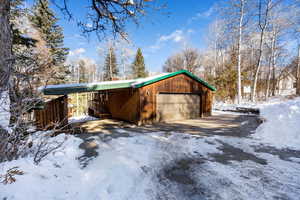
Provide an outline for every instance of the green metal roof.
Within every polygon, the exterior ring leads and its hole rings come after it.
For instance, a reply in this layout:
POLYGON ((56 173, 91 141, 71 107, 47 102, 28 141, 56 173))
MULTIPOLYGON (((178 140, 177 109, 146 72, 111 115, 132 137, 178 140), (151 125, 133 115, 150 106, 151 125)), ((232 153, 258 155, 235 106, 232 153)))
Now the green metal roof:
POLYGON ((181 70, 179 71, 167 74, 163 76, 152 79, 135 85, 135 88, 139 88, 156 82, 181 74, 185 74, 195 80, 206 86, 208 88, 213 91, 216 91, 216 88, 193 74, 190 72, 186 70, 181 70))
POLYGON ((78 93, 89 92, 105 90, 114 89, 126 88, 130 88, 133 82, 123 82, 117 83, 119 82, 114 83, 110 83, 106 82, 109 84, 94 83, 96 84, 82 84, 74 85, 70 84, 60 85, 60 87, 55 87, 55 85, 47 86, 40 90, 46 95, 65 95, 73 93, 78 93))
POLYGON ((115 81, 111 81, 95 83, 70 84, 55 85, 51 85, 40 88, 41 91, 46 95, 64 95, 72 93, 91 92, 95 91, 106 90, 126 88, 140 88, 153 83, 172 77, 181 74, 185 74, 195 80, 206 86, 208 88, 213 91, 216 91, 216 88, 212 86, 198 77, 186 70, 181 70, 176 72, 175 72, 152 77, 131 80, 115 81))

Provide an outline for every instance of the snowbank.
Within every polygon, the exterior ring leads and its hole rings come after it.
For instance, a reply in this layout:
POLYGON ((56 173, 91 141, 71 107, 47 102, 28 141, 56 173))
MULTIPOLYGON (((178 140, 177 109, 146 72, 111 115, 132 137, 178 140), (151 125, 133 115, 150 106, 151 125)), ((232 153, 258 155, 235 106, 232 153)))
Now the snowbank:
POLYGON ((296 98, 296 99, 283 102, 272 102, 268 104, 259 105, 261 116, 266 119, 266 122, 259 126, 256 133, 252 136, 263 141, 271 145, 281 148, 287 148, 300 149, 300 98, 296 98))
POLYGON ((231 111, 236 110, 237 107, 252 108, 256 108, 256 106, 257 104, 249 102, 245 103, 247 102, 240 104, 235 104, 223 102, 215 102, 213 105, 213 109, 216 110, 227 111, 231 111))
POLYGON ((0 93, 0 126, 7 129, 9 124, 10 116, 10 102, 9 95, 7 91, 0 93))
POLYGON ((97 118, 90 116, 84 115, 82 116, 72 117, 68 119, 68 121, 70 124, 73 123, 87 122, 88 121, 99 120, 99 118, 97 118))
MULTIPOLYGON (((71 177, 75 177, 79 175, 80 171, 80 167, 76 158, 83 152, 77 147, 81 142, 81 140, 72 136, 67 136, 63 134, 51 139, 50 143, 61 142, 65 141, 62 147, 48 155, 38 166, 33 163, 33 157, 29 156, 1 164, 0 171, 0 175, 13 167, 17 167, 24 172, 24 175, 16 176, 16 182, 11 184, 4 185, 0 183, 0 199, 17 199, 28 199, 32 200, 37 199, 73 199, 71 198, 62 198, 68 190, 67 187, 72 179, 71 177)), ((33 138, 34 143, 43 138, 33 138)), ((80 191, 80 184, 78 184, 77 190, 80 191)))
POLYGON ((254 103, 249 101, 245 101, 239 104, 230 103, 226 102, 214 102, 213 107, 214 110, 231 111, 235 110, 239 107, 248 108, 259 108, 265 105, 273 104, 276 103, 283 102, 287 100, 285 96, 275 96, 277 97, 272 97, 267 100, 269 101, 262 101, 254 103))

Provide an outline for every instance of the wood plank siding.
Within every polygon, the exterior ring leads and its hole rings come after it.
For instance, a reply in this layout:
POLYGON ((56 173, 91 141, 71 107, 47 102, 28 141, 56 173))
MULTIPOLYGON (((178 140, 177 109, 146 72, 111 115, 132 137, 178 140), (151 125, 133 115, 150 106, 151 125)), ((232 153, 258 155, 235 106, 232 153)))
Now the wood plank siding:
POLYGON ((157 109, 157 100, 156 95, 160 93, 181 94, 198 94, 200 98, 200 115, 199 117, 211 115, 212 107, 212 101, 213 95, 212 91, 205 86, 184 74, 179 74, 179 75, 165 79, 149 85, 139 88, 140 98, 140 115, 139 124, 149 123, 150 122, 157 121, 156 111, 157 109))
POLYGON ((46 102, 44 108, 40 110, 34 110, 36 125, 39 129, 43 129, 52 128, 56 125, 59 124, 59 126, 63 126, 67 125, 68 121, 68 105, 67 100, 68 102, 67 96, 63 96, 46 102))
POLYGON ((99 91, 94 97, 91 104, 94 110, 90 113, 97 113, 96 117, 98 117, 106 114, 111 116, 111 118, 124 120, 138 124, 143 124, 155 122, 160 120, 157 114, 157 94, 172 94, 193 95, 188 102, 192 104, 194 103, 199 104, 192 108, 200 109, 196 112, 199 118, 200 117, 211 115, 213 92, 201 83, 184 74, 179 74, 139 88, 129 88, 99 91), (190 102, 190 100, 196 98, 200 98, 194 102, 190 102))
POLYGON ((105 116, 110 116, 111 118, 123 120, 135 123, 138 121, 139 117, 139 93, 138 89, 128 88, 124 89, 120 89, 101 91, 94 95, 94 100, 92 101, 97 101, 92 103, 93 111, 95 117, 105 118, 105 116), (93 109, 95 107, 97 107, 97 110, 93 109))

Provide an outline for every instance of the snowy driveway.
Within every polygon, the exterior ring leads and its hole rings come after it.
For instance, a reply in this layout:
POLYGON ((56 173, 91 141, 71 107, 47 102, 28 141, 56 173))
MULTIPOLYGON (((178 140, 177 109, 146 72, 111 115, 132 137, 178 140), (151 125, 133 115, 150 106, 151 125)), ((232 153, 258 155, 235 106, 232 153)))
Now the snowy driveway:
MULTIPOLYGON (((21 199, 36 200, 42 199, 71 200, 195 200, 217 199, 225 200, 256 199, 300 199, 300 152, 295 150, 279 149, 264 144, 261 140, 253 138, 250 133, 258 126, 258 120, 255 116, 236 115, 225 113, 215 113, 214 117, 197 120, 190 120, 169 124, 158 124, 153 126, 125 128, 109 128, 102 133, 92 134, 82 134, 78 136, 67 135, 67 139, 62 148, 50 155, 37 166, 33 165, 30 157, 7 163, 2 167, 3 171, 18 165, 26 174, 16 177, 18 181, 9 185, 0 185, 0 199, 21 199)), ((63 139, 65 135, 58 135, 54 140, 63 139)))
MULTIPOLYGON (((214 116, 199 120, 189 120, 167 124, 158 124, 151 126, 120 129, 110 129, 110 133, 96 135, 81 135, 85 142, 80 147, 86 151, 80 159, 83 167, 94 164, 93 157, 100 160, 104 163, 111 159, 115 159, 112 171, 108 173, 107 177, 111 182, 106 185, 108 194, 114 196, 120 193, 121 199, 160 199, 164 200, 205 199, 298 199, 300 195, 300 151, 286 149, 281 150, 262 144, 258 140, 252 139, 250 135, 259 125, 259 119, 255 116, 241 115, 218 112, 214 116), (122 187, 126 192, 119 191, 118 186, 122 187), (107 157, 108 152, 111 157, 107 157)), ((98 160, 99 168, 102 163, 98 160)))

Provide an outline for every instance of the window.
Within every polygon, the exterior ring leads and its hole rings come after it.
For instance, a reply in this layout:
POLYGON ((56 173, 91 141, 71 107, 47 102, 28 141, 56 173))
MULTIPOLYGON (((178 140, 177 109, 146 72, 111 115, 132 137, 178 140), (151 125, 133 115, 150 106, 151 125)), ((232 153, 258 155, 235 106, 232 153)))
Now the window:
POLYGON ((297 82, 293 82, 293 88, 297 88, 297 82))

